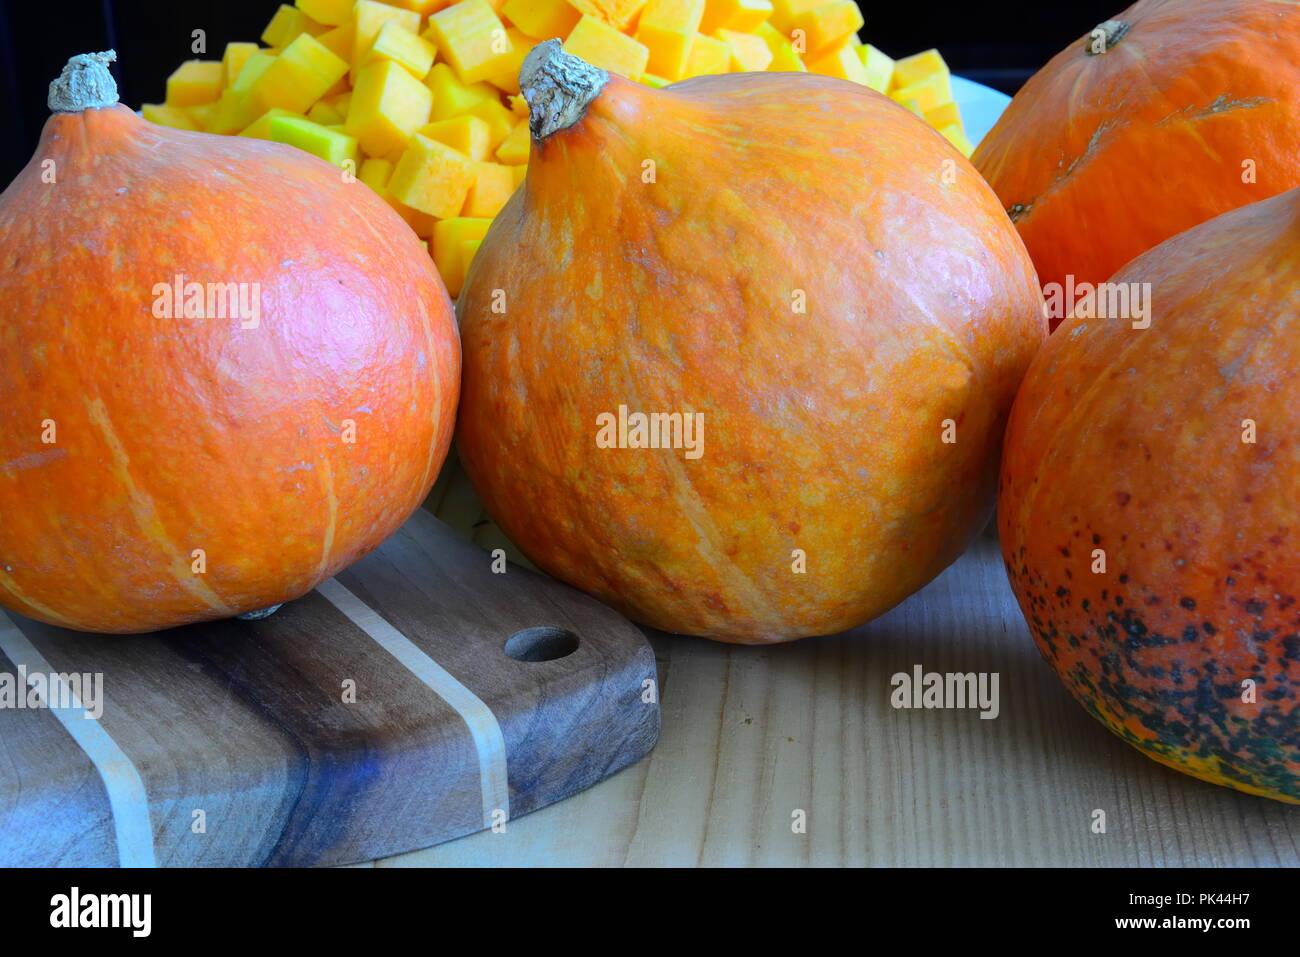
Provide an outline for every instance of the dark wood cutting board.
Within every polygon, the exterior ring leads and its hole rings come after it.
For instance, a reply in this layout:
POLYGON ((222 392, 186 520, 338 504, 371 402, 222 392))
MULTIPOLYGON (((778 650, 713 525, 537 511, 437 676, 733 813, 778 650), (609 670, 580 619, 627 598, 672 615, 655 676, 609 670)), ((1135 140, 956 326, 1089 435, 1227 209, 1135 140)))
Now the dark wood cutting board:
POLYGON ((510 820, 585 788, 646 755, 659 735, 659 709, 654 656, 641 631, 595 600, 517 565, 494 574, 491 557, 422 510, 375 553, 263 621, 222 621, 133 638, 89 635, 58 629, 0 610, 0 674, 102 673, 102 716, 87 720, 83 708, 0 708, 0 865, 319 865, 351 863, 424 847, 487 827, 508 828, 510 820))

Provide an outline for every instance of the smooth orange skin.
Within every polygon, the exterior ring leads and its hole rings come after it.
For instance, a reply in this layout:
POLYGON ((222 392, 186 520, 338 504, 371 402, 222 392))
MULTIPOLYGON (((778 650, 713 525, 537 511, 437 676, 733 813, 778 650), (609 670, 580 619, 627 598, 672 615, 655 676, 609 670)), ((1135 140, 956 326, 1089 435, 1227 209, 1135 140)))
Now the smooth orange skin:
POLYGON ((1047 330, 1032 266, 994 195, 956 150, 907 111, 861 86, 812 74, 749 74, 702 77, 654 91, 613 77, 578 124, 535 144, 525 184, 500 213, 475 257, 458 307, 466 358, 457 448, 479 495, 507 535, 541 568, 656 628, 732 642, 769 643, 844 630, 882 613, 929 581, 956 557, 989 516, 1002 427, 1019 379, 1047 330), (630 411, 704 413, 704 455, 691 461, 680 451, 597 448, 597 415, 630 411), (941 442, 944 419, 956 421, 957 442, 941 442), (796 548, 806 553, 806 575, 791 570, 796 548), (805 291, 806 315, 792 309, 794 290, 805 291), (645 160, 654 160, 654 183, 642 182, 645 160), (505 314, 492 312, 498 289, 504 296, 505 314))
POLYGON ((1067 319, 1033 362, 1017 397, 1006 438, 997 512, 1008 575, 1039 649, 1077 699, 1112 731, 1156 760, 1198 778, 1289 803, 1300 803, 1300 563, 1296 548, 1300 411, 1300 189, 1220 216, 1155 248, 1115 275, 1113 282, 1151 282, 1151 328, 1138 331, 1122 320, 1067 319), (1256 681, 1257 704, 1242 702, 1245 679, 1256 681), (1242 442, 1245 418, 1257 425, 1257 443, 1242 442), (1093 574, 1094 548, 1105 551, 1106 572, 1093 574))
POLYGON ((1133 24, 1131 30, 1103 55, 1088 55, 1081 36, 1026 83, 971 158, 1012 214, 1042 283, 1100 282, 1141 253, 1168 238, 1224 212, 1300 185, 1300 6, 1263 0, 1144 0, 1113 18, 1133 24), (1245 160, 1253 160, 1256 182, 1243 182, 1245 160))
POLYGON ((362 183, 343 183, 339 169, 282 144, 177 131, 147 123, 120 106, 50 117, 34 158, 0 197, 0 604, 41 621, 81 630, 130 634, 238 614, 294 599, 377 546, 408 517, 427 493, 449 446, 457 397, 460 355, 450 302, 421 246, 396 214, 362 183), (259 328, 241 329, 241 319, 155 319, 153 287, 181 273, 193 281, 261 283, 263 305, 259 328), (191 571, 193 549, 206 551, 206 574, 191 571), (56 184, 40 181, 45 159, 55 160, 56 184), (45 419, 56 423, 56 444, 41 443, 45 419), (356 443, 341 441, 346 418, 356 421, 356 443))

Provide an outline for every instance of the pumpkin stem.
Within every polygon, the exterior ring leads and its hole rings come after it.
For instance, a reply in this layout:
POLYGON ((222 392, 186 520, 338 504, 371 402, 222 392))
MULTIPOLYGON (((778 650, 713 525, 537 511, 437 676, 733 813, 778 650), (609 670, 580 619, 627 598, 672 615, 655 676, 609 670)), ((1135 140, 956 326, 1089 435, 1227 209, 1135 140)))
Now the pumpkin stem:
POLYGON ((539 142, 557 131, 568 128, 578 122, 609 79, 608 72, 564 51, 558 38, 537 45, 525 58, 520 71, 521 91, 529 106, 531 135, 539 142))
POLYGON ((116 60, 116 51, 110 50, 105 52, 74 55, 64 67, 59 77, 50 83, 48 97, 48 107, 52 112, 77 113, 90 109, 109 107, 118 103, 117 87, 107 65, 116 60))
POLYGON ((1092 56, 1101 55, 1107 52, 1121 40, 1133 26, 1128 22, 1111 19, 1103 22, 1091 31, 1085 43, 1085 53, 1092 56))

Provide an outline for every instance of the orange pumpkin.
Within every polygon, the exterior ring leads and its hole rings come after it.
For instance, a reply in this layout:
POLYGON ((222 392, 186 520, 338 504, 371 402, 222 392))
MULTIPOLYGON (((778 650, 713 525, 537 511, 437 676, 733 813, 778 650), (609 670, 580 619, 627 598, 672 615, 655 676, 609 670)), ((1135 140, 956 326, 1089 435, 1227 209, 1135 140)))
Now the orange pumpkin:
MULTIPOLYGON (((1300 185, 1300 5, 1261 0, 1142 0, 1061 52, 1027 82, 974 153, 973 162, 991 184, 1018 227, 1044 284, 1099 283, 1144 250, 1209 218, 1300 185)), ((1052 316, 1054 328, 1068 309, 1052 316)))
POLYGON ((285 145, 177 131, 147 123, 119 104, 103 54, 75 58, 51 88, 51 115, 34 158, 0 197, 0 603, 34 619, 81 630, 128 633, 262 610, 302 594, 375 547, 407 518, 429 490, 450 441, 458 385, 459 349, 449 300, 420 244, 383 200, 327 163, 285 145))
POLYGON ((1300 486, 1300 319, 1300 189, 1222 215, 1156 247, 1119 272, 1114 283, 1150 283, 1150 328, 1119 320, 1068 318, 1031 365, 1008 426, 998 507, 1001 541, 1011 582, 1040 650, 1078 700, 1117 735, 1163 764, 1205 780, 1288 802, 1300 803, 1300 564, 1297 554, 1297 490, 1300 486))
POLYGON ((1017 384, 1046 330, 1032 266, 996 198, 962 156, 913 114, 862 86, 811 74, 744 74, 702 77, 654 91, 587 65, 549 41, 534 50, 521 73, 535 143, 525 183, 495 221, 473 260, 458 307, 466 356, 457 448, 475 487, 504 532, 540 567, 657 628, 737 642, 772 642, 847 629, 879 614, 924 585, 959 554, 990 514, 1001 431, 1017 384))

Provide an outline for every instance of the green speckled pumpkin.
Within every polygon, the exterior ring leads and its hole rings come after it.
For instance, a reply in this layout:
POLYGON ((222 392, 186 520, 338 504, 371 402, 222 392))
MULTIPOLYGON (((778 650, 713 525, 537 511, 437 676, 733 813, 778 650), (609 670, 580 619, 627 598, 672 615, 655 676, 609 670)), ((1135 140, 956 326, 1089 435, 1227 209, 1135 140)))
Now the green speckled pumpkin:
POLYGON ((1136 329, 1128 319, 1070 318, 1035 358, 1015 403, 1006 439, 998 509, 1001 540, 1010 579, 1038 647, 1077 699, 1117 735, 1161 763, 1204 780, 1290 803, 1300 803, 1300 369, 1300 189, 1219 216, 1148 251, 1112 277, 1114 283, 1151 283, 1150 328, 1136 329))

